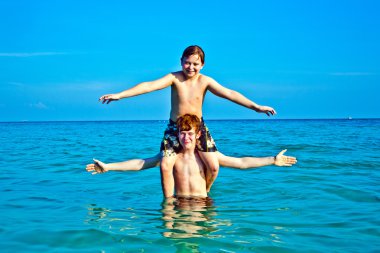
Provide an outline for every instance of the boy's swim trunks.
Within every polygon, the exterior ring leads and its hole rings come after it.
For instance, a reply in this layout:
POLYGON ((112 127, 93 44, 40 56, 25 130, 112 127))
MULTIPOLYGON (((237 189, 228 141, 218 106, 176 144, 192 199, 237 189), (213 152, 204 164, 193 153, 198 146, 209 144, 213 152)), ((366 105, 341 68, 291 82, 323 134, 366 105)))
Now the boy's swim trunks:
MULTIPOLYGON (((178 130, 175 122, 170 119, 165 131, 163 139, 161 143, 160 152, 163 157, 169 156, 173 156, 180 152, 182 148, 179 142, 178 137, 178 130)), ((196 150, 203 152, 213 152, 217 151, 215 143, 207 127, 204 123, 203 118, 201 120, 201 135, 197 142, 196 150)))

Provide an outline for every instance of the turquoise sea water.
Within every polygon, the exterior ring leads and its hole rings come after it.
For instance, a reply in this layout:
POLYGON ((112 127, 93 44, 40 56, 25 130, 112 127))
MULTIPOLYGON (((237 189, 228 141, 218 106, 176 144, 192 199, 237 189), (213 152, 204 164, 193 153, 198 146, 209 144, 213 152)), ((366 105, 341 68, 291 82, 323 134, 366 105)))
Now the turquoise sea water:
POLYGON ((287 154, 298 157, 298 164, 291 168, 270 166, 246 171, 222 168, 211 193, 211 200, 207 203, 185 202, 174 205, 162 202, 159 168, 138 172, 117 173, 113 172, 94 176, 85 171, 85 165, 95 158, 108 162, 147 157, 157 153, 166 122, 160 121, 90 122, 48 122, 0 123, 0 217, 0 252, 380 252, 380 120, 283 120, 211 121, 207 123, 220 151, 228 155, 241 156, 273 156, 282 149, 288 148, 287 154))

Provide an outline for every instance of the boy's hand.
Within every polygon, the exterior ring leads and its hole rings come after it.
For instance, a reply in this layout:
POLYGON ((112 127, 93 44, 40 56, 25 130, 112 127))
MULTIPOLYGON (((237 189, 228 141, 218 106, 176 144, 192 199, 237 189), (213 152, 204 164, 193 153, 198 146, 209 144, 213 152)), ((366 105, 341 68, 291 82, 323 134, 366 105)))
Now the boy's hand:
POLYGON ((108 95, 104 95, 99 98, 99 101, 102 101, 102 104, 107 103, 108 105, 111 101, 115 101, 120 100, 120 98, 118 94, 106 94, 108 95))
POLYGON ((296 163, 297 163, 297 161, 295 157, 291 157, 283 155, 287 150, 283 150, 275 157, 274 161, 274 165, 279 166, 291 166, 296 163))
POLYGON ((108 171, 105 167, 106 164, 98 160, 94 159, 93 158, 94 163, 93 164, 89 164, 86 166, 86 170, 89 172, 92 172, 92 174, 104 173, 108 171))
POLYGON ((277 114, 276 113, 276 112, 272 107, 266 106, 259 106, 257 110, 257 112, 264 113, 268 115, 268 116, 273 115, 277 114))

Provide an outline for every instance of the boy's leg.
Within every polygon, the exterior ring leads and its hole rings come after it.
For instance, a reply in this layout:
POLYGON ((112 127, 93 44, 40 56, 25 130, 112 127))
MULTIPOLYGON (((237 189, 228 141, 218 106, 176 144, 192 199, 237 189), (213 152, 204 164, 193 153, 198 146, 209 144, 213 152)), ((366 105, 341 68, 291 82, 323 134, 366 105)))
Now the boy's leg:
POLYGON ((160 170, 161 176, 161 182, 163 194, 165 198, 172 197, 174 193, 174 188, 175 186, 173 172, 174 165, 177 157, 176 155, 172 156, 163 156, 161 160, 160 170))
POLYGON ((160 151, 162 156, 161 161, 160 168, 161 178, 161 182, 163 193, 165 198, 172 197, 173 195, 175 186, 174 181, 173 169, 177 158, 176 154, 181 148, 178 140, 176 122, 169 120, 169 123, 164 133, 163 139, 161 143, 160 151))
POLYGON ((218 158, 216 154, 217 148, 213 139, 209 131, 202 118, 201 121, 201 135, 198 140, 197 147, 198 152, 202 160, 206 167, 206 175, 207 192, 209 192, 213 183, 218 175, 219 169, 219 165, 218 158))
POLYGON ((209 192, 213 183, 215 180, 218 174, 219 170, 219 163, 218 158, 216 154, 216 152, 202 152, 200 151, 198 152, 202 160, 206 167, 206 182, 207 192, 209 192))

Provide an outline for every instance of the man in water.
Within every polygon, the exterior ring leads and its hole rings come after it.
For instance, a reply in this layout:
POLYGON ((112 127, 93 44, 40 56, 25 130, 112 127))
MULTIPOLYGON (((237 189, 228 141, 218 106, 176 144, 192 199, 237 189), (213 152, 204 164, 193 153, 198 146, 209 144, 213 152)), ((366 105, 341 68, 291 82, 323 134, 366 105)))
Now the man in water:
MULTIPOLYGON (((207 184, 208 180, 211 176, 201 159, 196 149, 197 142, 201 135, 201 121, 196 115, 186 114, 177 120, 178 136, 182 149, 177 158, 175 163, 173 172, 175 188, 175 197, 207 197, 207 184)), ((255 168, 269 165, 284 166, 291 166, 297 162, 296 158, 283 155, 286 150, 282 150, 278 155, 270 157, 263 157, 259 158, 253 157, 245 157, 239 158, 226 156, 219 152, 216 153, 220 166, 242 169, 255 168)), ((87 165, 86 170, 94 174, 98 173, 102 173, 113 170, 118 171, 136 171, 154 167, 159 165, 160 159, 159 155, 148 159, 137 159, 129 160, 124 162, 107 164, 97 160, 93 160, 96 163, 87 165)))

